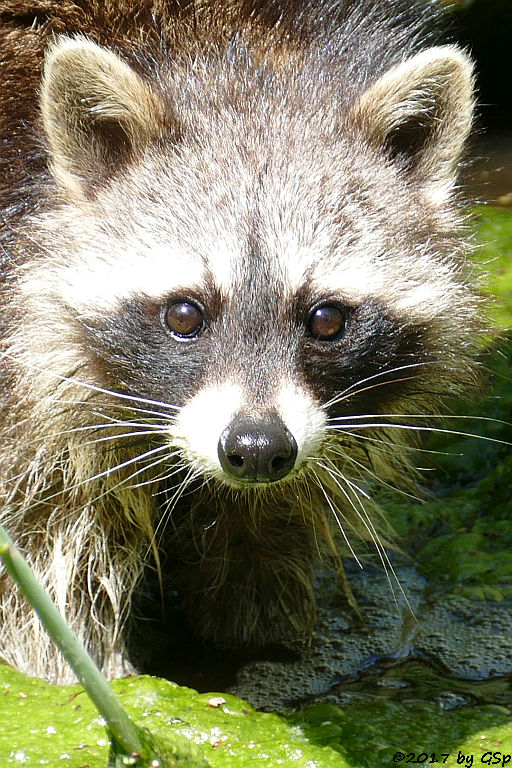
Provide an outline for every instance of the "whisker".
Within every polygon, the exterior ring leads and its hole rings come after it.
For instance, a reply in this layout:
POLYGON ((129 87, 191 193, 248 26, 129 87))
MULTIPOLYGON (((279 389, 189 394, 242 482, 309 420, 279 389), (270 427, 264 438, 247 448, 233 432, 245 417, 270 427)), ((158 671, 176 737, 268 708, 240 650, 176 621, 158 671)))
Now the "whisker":
POLYGON ((107 442, 115 441, 122 438, 126 438, 135 437, 139 438, 145 436, 154 436, 165 430, 156 430, 152 429, 150 430, 145 430, 130 432, 115 434, 108 435, 97 438, 93 440, 87 441, 82 445, 95 445, 107 442))
MULTIPOLYGON (((350 521, 346 517, 337 507, 335 507, 331 499, 323 486, 321 480, 315 470, 311 469, 311 472, 315 478, 320 489, 324 496, 344 539, 347 546, 353 557, 362 570, 363 566, 354 550, 352 545, 348 538, 341 521, 340 516, 350 525, 350 521)), ((353 503, 345 489, 341 488, 342 491, 351 505, 353 506, 353 503)), ((324 466, 319 462, 318 462, 319 466, 324 466)))
MULTIPOLYGON (((166 499, 162 517, 169 515, 175 507, 177 502, 182 495, 187 486, 191 484, 195 478, 201 474, 199 470, 195 470, 193 467, 189 467, 185 476, 176 487, 173 494, 166 499)), ((169 493, 170 489, 166 489, 166 492, 169 493)))
MULTIPOLYGON (((170 479, 173 475, 177 474, 183 470, 183 466, 178 465, 171 471, 161 475, 157 475, 152 479, 131 485, 124 485, 128 489, 140 488, 149 485, 156 484, 160 484, 170 479)), ((159 464, 174 458, 179 452, 173 452, 143 468, 143 472, 159 464)), ((151 495, 156 496, 165 491, 156 491, 151 495)), ((130 475, 126 480, 130 480, 136 473, 134 475, 130 475)))
MULTIPOLYGON (((167 403, 136 395, 130 395, 101 387, 69 376, 65 376, 42 368, 32 363, 31 368, 41 373, 48 374, 61 382, 65 382, 77 385, 87 390, 97 393, 104 394, 132 402, 156 406, 165 410, 170 410, 175 411, 180 410, 179 406, 175 406, 167 403)), ((14 356, 4 351, 2 356, 10 358, 14 358, 14 356)))
MULTIPOLYGON (((385 428, 423 432, 438 433, 467 437, 479 439, 489 442, 510 446, 512 443, 508 441, 474 433, 444 428, 439 428, 427 426, 415 425, 394 424, 390 422, 378 423, 380 422, 367 422, 369 423, 356 424, 352 423, 348 425, 348 429, 362 429, 385 428)), ((329 429, 344 431, 346 427, 340 424, 331 424, 329 429)), ((367 416, 359 418, 369 418, 367 416)))
MULTIPOLYGON (((116 409, 128 411, 132 413, 139 414, 139 413, 143 415, 142 421, 146 421, 150 423, 153 419, 159 422, 163 419, 171 420, 174 416, 174 414, 170 415, 170 414, 155 410, 143 408, 136 406, 123 403, 116 403, 105 406, 111 409, 116 409)), ((97 415, 103 415, 105 418, 114 419, 118 418, 113 415, 106 413, 100 413, 97 415)), ((179 406, 171 406, 178 410, 179 406)), ((83 402, 87 404, 88 400, 83 402)), ((92 412, 95 413, 94 409, 92 412)))
MULTIPOLYGON (((138 455, 122 462, 83 480, 65 488, 67 492, 74 491, 97 480, 111 475, 126 467, 143 460, 152 455, 169 448, 165 444, 149 450, 144 454, 138 455)), ((63 491, 58 491, 45 497, 39 504, 46 504, 54 498, 60 497, 63 491)), ((105 493, 109 493, 110 489, 106 489, 105 493)))
MULTIPOLYGON (((81 444, 88 446, 104 442, 115 441, 122 438, 148 436, 160 434, 166 434, 168 431, 168 425, 156 423, 152 425, 145 421, 141 422, 114 420, 107 421, 109 422, 88 424, 47 433, 25 441, 19 446, 20 450, 25 449, 43 442, 47 442, 62 437, 75 435, 83 433, 100 433, 105 430, 113 427, 124 428, 131 428, 137 431, 122 433, 112 434, 85 441, 81 444)), ((15 479, 12 476, 10 480, 15 479)))
POLYGON ((395 570, 385 547, 381 544, 378 533, 372 520, 370 515, 361 502, 356 496, 358 502, 361 509, 360 519, 364 522, 366 521, 371 531, 370 535, 375 546, 385 573, 395 604, 398 613, 401 614, 393 584, 389 575, 390 571, 401 593, 407 607, 412 615, 416 618, 413 610, 407 595, 399 580, 395 570))
POLYGON ((339 469, 332 460, 328 456, 324 456, 320 462, 321 466, 326 469, 332 477, 332 473, 328 467, 322 462, 327 461, 334 472, 337 474, 348 484, 356 491, 358 496, 362 496, 368 500, 372 500, 370 494, 358 485, 353 479, 349 480, 348 476, 339 469))
MULTIPOLYGON (((342 391, 334 396, 323 405, 324 410, 331 407, 347 397, 351 391, 363 384, 378 378, 389 375, 393 373, 413 368, 417 368, 428 365, 436 364, 440 361, 422 361, 422 362, 406 364, 375 373, 352 384, 342 391)), ((357 391, 367 391, 358 389, 357 391)), ((392 382, 384 382, 388 384, 392 382)))
MULTIPOLYGON (((376 480, 379 484, 384 486, 395 492, 400 494, 417 502, 421 502, 423 500, 416 495, 406 491, 403 489, 395 486, 381 478, 377 475, 367 466, 353 457, 343 452, 342 455, 344 459, 355 465, 376 480)), ((337 472, 338 468, 333 464, 337 472)))
POLYGON ((379 413, 377 414, 359 414, 334 416, 328 420, 328 423, 332 421, 336 422, 355 419, 367 419, 396 418, 405 419, 409 418, 429 420, 433 419, 446 420, 476 420, 485 422, 494 423, 505 426, 512 426, 512 423, 504 420, 482 415, 454 414, 442 415, 444 414, 392 413, 379 413))
MULTIPOLYGON (((387 386, 408 381, 412 381, 420 378, 418 374, 413 376, 405 376, 393 378, 385 381, 374 383, 369 386, 356 389, 354 391, 339 395, 329 402, 331 407, 353 397, 362 393, 376 389, 380 387, 387 386)), ((327 407, 325 404, 324 409, 327 407)))
MULTIPOLYGON (((396 456, 396 443, 390 440, 384 440, 378 437, 343 430, 343 437, 347 436, 356 440, 378 443, 382 446, 387 446, 387 448, 379 448, 380 451, 389 455, 396 456)), ((405 444, 400 444, 400 450, 405 452, 414 453, 418 452, 437 455, 456 456, 463 456, 461 452, 435 450, 433 449, 427 449, 423 447, 414 445, 409 445, 405 444)), ((332 429, 329 424, 326 429, 332 429)))
POLYGON ((122 469, 135 463, 143 460, 152 455, 165 450, 168 450, 168 446, 164 444, 149 450, 144 454, 133 457, 103 471, 69 488, 68 490, 73 490, 84 484, 92 482, 115 473, 122 469))
MULTIPOLYGON (((170 418, 170 414, 161 410, 143 408, 137 405, 120 402, 112 403, 100 403, 100 405, 94 407, 101 407, 110 409, 123 410, 135 413, 139 413, 160 420, 163 418, 170 418)), ((92 403, 96 403, 95 396, 98 392, 94 392, 90 398, 83 400, 59 398, 59 404, 70 406, 70 409, 74 409, 78 406, 82 407, 86 406, 90 407, 92 403)), ((104 390, 108 393, 120 398, 121 397, 129 400, 131 396, 117 393, 113 390, 104 390)), ((104 417, 116 418, 100 411, 92 410, 91 412, 104 417)), ((178 411, 182 409, 178 406, 169 405, 165 407, 178 411)), ((70 380, 76 383, 80 384, 79 380, 70 380)))
POLYGON ((347 499, 365 527, 374 545, 384 570, 398 613, 400 610, 393 585, 390 578, 388 568, 391 572, 401 592, 406 604, 414 617, 414 612, 405 592, 398 578, 385 548, 381 543, 376 529, 358 494, 355 489, 361 490, 349 478, 336 467, 334 474, 326 465, 320 464, 330 475, 333 480, 347 499), (342 478, 345 483, 352 489, 355 498, 360 508, 360 512, 356 507, 352 498, 341 484, 336 474, 342 478))
MULTIPOLYGON (((185 492, 186 488, 192 484, 201 474, 199 471, 189 467, 185 476, 180 481, 169 498, 167 498, 161 510, 158 523, 154 530, 153 538, 148 548, 147 553, 156 546, 157 550, 166 525, 171 518, 173 511, 185 492)), ((169 473, 169 477, 165 477, 159 482, 164 482, 178 471, 169 473)), ((184 467, 179 467, 179 471, 184 469, 184 467)), ((169 493, 171 489, 166 489, 166 492, 169 493)))
MULTIPOLYGON (((168 460, 168 456, 162 456, 157 460, 141 467, 127 477, 123 478, 114 485, 112 486, 108 486, 105 490, 88 500, 90 504, 95 504, 101 499, 109 495, 114 491, 121 487, 128 489, 133 489, 137 488, 139 484, 126 485, 130 480, 139 475, 146 472, 155 466, 162 464, 168 460)), ((88 482, 94 479, 93 477, 84 482, 88 482)), ((156 482, 156 480, 148 481, 146 483, 156 482)), ((141 460, 144 460, 145 456, 141 456, 141 460)))

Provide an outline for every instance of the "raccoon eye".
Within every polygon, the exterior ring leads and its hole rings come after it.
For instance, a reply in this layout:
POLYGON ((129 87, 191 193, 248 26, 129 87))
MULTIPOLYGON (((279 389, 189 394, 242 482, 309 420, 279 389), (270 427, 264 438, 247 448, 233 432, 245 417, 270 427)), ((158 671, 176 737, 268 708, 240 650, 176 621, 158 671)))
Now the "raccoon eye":
POLYGON ((203 326, 204 320, 202 312, 196 305, 190 302, 183 301, 170 304, 165 313, 165 322, 170 331, 176 336, 182 338, 192 338, 198 335, 203 326))
POLYGON ((338 339, 345 329, 345 316, 342 310, 336 305, 324 305, 316 308, 312 311, 308 320, 307 327, 309 332, 316 340, 325 341, 329 341, 338 339))

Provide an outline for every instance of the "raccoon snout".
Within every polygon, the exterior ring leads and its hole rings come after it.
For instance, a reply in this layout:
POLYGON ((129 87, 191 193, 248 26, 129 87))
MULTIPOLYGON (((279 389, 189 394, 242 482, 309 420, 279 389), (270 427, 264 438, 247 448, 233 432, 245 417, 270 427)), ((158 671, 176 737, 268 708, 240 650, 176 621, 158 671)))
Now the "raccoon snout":
POLYGON ((290 473, 294 466, 298 450, 295 438, 278 417, 257 421, 242 417, 238 417, 223 431, 218 444, 218 454, 221 465, 227 475, 240 481, 249 483, 278 481, 290 473))

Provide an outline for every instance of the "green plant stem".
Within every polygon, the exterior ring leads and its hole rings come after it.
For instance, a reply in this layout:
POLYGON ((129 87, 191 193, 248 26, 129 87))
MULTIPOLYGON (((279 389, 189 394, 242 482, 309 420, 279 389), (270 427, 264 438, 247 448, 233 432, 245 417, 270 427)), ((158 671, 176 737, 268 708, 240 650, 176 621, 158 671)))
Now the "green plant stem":
POLYGON ((68 662, 89 696, 107 722, 109 731, 118 748, 129 754, 140 754, 143 748, 137 729, 117 700, 102 674, 89 656, 76 636, 67 625, 49 596, 38 582, 30 568, 16 548, 4 528, 0 524, 0 555, 9 574, 21 589, 27 600, 37 613, 41 621, 68 662))

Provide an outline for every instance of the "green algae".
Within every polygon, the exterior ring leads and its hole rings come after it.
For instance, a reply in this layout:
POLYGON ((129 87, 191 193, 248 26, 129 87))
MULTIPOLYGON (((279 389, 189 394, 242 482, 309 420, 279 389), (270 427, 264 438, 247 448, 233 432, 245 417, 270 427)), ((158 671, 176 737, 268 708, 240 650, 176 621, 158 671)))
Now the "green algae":
POLYGON ((319 744, 327 744, 339 750, 340 758, 344 756, 351 768, 390 768, 394 765, 428 764, 461 765, 460 755, 473 756, 473 765, 482 765, 482 756, 489 752, 512 755, 512 726, 507 708, 494 705, 464 708, 456 712, 447 712, 437 705, 423 702, 398 703, 382 699, 375 701, 357 701, 343 708, 322 704, 311 707, 307 712, 291 716, 291 720, 300 725, 311 740, 319 744))
MULTIPOLYGON (((191 690, 157 678, 141 677, 114 681, 111 688, 134 721, 146 728, 162 743, 176 736, 184 738, 201 747, 211 767, 240 768, 250 760, 254 765, 296 766, 300 768, 346 768, 338 753, 326 746, 311 743, 296 724, 291 724, 276 714, 258 713, 247 704, 229 695, 199 694, 191 690)), ((28 678, 5 666, 0 666, 0 710, 3 726, 0 730, 0 765, 45 765, 55 768, 61 765, 67 768, 107 768, 109 745, 103 722, 80 686, 53 686, 37 679, 28 678)))

